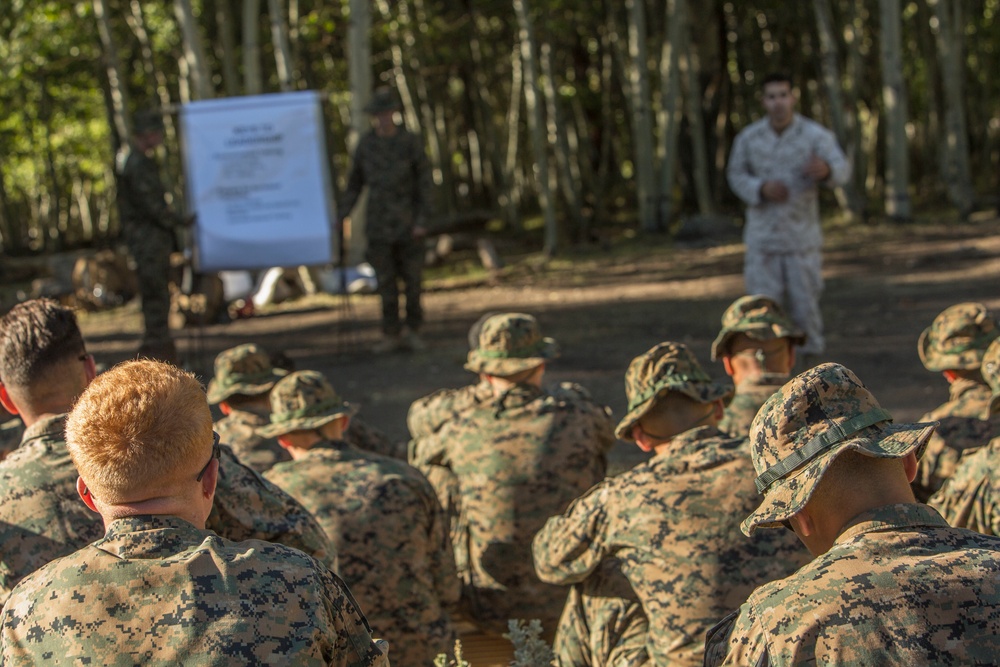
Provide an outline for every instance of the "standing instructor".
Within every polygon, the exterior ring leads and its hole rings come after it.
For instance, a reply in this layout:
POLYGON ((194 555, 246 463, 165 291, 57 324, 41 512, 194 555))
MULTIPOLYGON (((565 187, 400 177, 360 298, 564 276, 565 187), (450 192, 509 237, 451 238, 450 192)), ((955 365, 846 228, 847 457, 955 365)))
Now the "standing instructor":
POLYGON ((794 112, 796 100, 790 77, 782 74, 770 74, 763 79, 762 94, 766 116, 743 129, 735 139, 727 168, 727 178, 732 191, 747 204, 744 238, 746 249, 744 269, 745 290, 749 294, 763 294, 782 304, 796 325, 806 333, 806 342, 798 351, 808 366, 825 349, 819 300, 822 289, 822 237, 819 214, 818 185, 839 186, 847 182, 850 174, 850 165, 832 133, 817 123, 794 112))
POLYGON ((396 124, 395 117, 399 104, 393 91, 386 86, 374 90, 373 99, 364 109, 374 117, 374 129, 360 140, 354 155, 346 189, 342 200, 344 216, 354 208, 364 186, 369 188, 366 234, 368 243, 366 259, 376 272, 378 293, 381 299, 383 337, 373 349, 379 354, 405 347, 418 352, 426 346, 417 334, 424 318, 420 304, 422 271, 424 260, 423 239, 426 235, 425 220, 429 207, 430 177, 422 139, 396 124), (405 284, 405 337, 399 314, 399 279, 405 284))

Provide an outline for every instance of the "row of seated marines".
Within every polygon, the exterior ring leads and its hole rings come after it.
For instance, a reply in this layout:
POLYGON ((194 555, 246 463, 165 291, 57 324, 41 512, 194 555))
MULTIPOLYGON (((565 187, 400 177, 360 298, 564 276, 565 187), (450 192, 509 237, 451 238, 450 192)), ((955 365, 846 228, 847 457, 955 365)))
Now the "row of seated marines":
POLYGON ((1000 462, 1000 325, 983 304, 961 303, 942 312, 919 337, 920 360, 950 383, 950 400, 915 423, 896 424, 853 371, 828 362, 791 377, 802 333, 770 298, 746 295, 728 307, 712 349, 733 383, 714 382, 684 344, 664 341, 634 359, 625 373, 628 412, 618 423, 577 384, 545 385, 543 373, 558 349, 529 314, 485 315, 473 328, 466 367, 479 381, 419 399, 408 412, 411 441, 404 452, 357 414, 318 371, 282 371, 257 344, 241 345, 219 354, 207 391, 192 374, 160 361, 128 361, 99 374, 71 311, 47 299, 21 303, 0 320, 0 402, 19 418, 2 428, 17 444, 0 464, 0 653, 1 664, 193 664, 428 665, 452 647, 458 621, 500 634, 510 619, 540 619, 559 665, 1000 664, 1000 462), (618 437, 633 442, 652 458, 608 478, 606 455, 618 437), (225 417, 213 424, 210 404, 217 404, 225 417))

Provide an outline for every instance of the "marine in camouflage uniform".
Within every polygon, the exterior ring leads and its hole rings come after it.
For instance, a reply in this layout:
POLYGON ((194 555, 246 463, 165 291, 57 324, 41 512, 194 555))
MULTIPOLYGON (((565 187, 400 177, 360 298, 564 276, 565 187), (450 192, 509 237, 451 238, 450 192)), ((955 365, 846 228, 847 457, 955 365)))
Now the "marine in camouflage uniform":
POLYGON ((918 351, 922 362, 929 371, 942 373, 949 382, 949 400, 921 417, 921 421, 940 421, 924 453, 913 488, 918 500, 926 502, 954 472, 961 459, 986 445, 991 439, 1000 435, 1000 415, 987 416, 991 393, 980 372, 983 354, 992 341, 1000 337, 1000 326, 995 317, 982 303, 962 303, 950 307, 937 316, 932 324, 919 336, 918 351))
MULTIPOLYGON (((213 378, 209 383, 207 393, 210 404, 219 404, 226 416, 216 422, 214 427, 222 442, 230 446, 241 462, 259 472, 263 472, 279 462, 291 460, 288 452, 273 438, 263 438, 257 430, 269 423, 270 408, 268 394, 273 385, 286 374, 286 370, 273 367, 269 354, 257 344, 243 344, 222 352, 216 357, 213 378)), ((355 418, 344 435, 345 440, 362 449, 405 460, 405 444, 392 442, 382 431, 355 418)))
MULTIPOLYGON (((4 599, 19 580, 46 563, 72 552, 100 537, 103 531, 99 517, 80 503, 76 488, 78 474, 68 454, 63 436, 64 411, 25 417, 30 422, 20 447, 0 465, 0 594, 4 599)), ((87 355, 73 312, 45 299, 18 304, 0 323, 0 356, 4 385, 0 392, 8 397, 18 396, 20 414, 34 415, 38 409, 31 404, 29 386, 49 399, 46 410, 61 402, 63 411, 68 410, 96 373, 92 356, 87 355)), ((295 500, 238 462, 228 447, 221 447, 220 476, 208 528, 232 540, 259 539, 280 542, 304 551, 336 568, 336 554, 316 520, 295 500)))
POLYGON ((734 380, 735 392, 719 424, 719 429, 736 437, 745 437, 749 434, 750 424, 763 403, 786 382, 795 362, 794 346, 802 346, 805 342, 805 335, 785 314, 780 305, 771 298, 761 295, 742 296, 728 307, 722 317, 722 329, 712 345, 711 354, 712 360, 722 359, 726 371, 734 380))
POLYGON ((183 219, 168 205, 158 168, 150 154, 163 141, 163 122, 159 115, 152 112, 144 112, 136 115, 132 141, 124 146, 116 156, 115 169, 117 184, 117 197, 124 240, 136 264, 144 327, 143 339, 138 353, 142 356, 160 358, 172 362, 176 360, 176 352, 169 330, 170 293, 169 282, 170 255, 177 246, 176 231, 183 223, 183 219))
POLYGON ((219 404, 225 416, 214 424, 215 431, 219 433, 221 442, 229 445, 241 462, 259 472, 263 472, 278 462, 291 459, 275 438, 264 438, 257 432, 258 428, 269 423, 269 412, 268 394, 276 382, 286 375, 286 371, 274 367, 268 354, 261 346, 252 343, 237 346, 224 351, 217 356, 214 363, 214 375, 208 384, 207 397, 210 404, 219 404))
POLYGON ((424 318, 420 302, 424 249, 423 240, 430 201, 430 174, 421 138, 396 125, 392 116, 400 106, 389 88, 378 88, 365 110, 376 117, 377 128, 363 137, 355 150, 346 190, 341 200, 345 216, 353 209, 365 185, 369 190, 366 218, 367 260, 376 272, 377 290, 382 302, 382 328, 388 342, 396 345, 402 329, 399 314, 399 279, 405 284, 406 325, 409 331, 408 344, 418 347, 422 345, 416 335, 424 318))
MULTIPOLYGON (((63 437, 64 413, 39 421, 26 430, 22 445, 0 465, 0 597, 5 598, 22 578, 50 561, 78 550, 104 534, 100 518, 79 501, 75 485, 78 474, 68 454, 63 437)), ((278 542, 310 554, 336 571, 338 555, 314 517, 294 499, 239 462, 228 447, 223 446, 220 462, 220 478, 212 511, 207 522, 207 528, 233 541, 254 539, 278 542)))
POLYGON ((458 480, 463 531, 455 545, 456 562, 465 585, 463 595, 466 611, 482 630, 504 632, 508 618, 539 619, 548 632, 556 626, 566 595, 566 588, 542 583, 531 565, 531 540, 549 516, 560 513, 574 499, 605 476, 606 454, 615 442, 607 410, 577 392, 545 389, 541 387, 545 362, 556 356, 556 341, 542 337, 534 317, 511 312, 491 317, 483 325, 478 348, 469 352, 467 370, 485 375, 495 391, 492 398, 461 411, 420 445, 424 463, 448 467, 458 480))
POLYGON ((742 530, 750 536, 759 527, 791 526, 816 557, 792 576, 759 587, 742 606, 708 634, 705 665, 787 665, 816 664, 895 665, 993 664, 1000 662, 1000 540, 949 526, 932 508, 914 502, 908 483, 916 472, 916 461, 935 424, 895 424, 853 372, 836 364, 822 364, 796 377, 766 403, 753 423, 751 437, 757 487, 765 494, 760 506, 743 522, 742 530))
MULTIPOLYGON (((992 439, 987 446, 961 459, 954 473, 931 498, 928 503, 940 512, 950 525, 965 528, 988 535, 1000 536, 1000 444, 1000 436, 992 439)), ((994 418, 1000 413, 1000 338, 996 338, 982 357, 981 373, 991 388, 992 396, 983 415, 983 419, 994 418)))
POLYGON ((458 602, 460 591, 444 515, 427 480, 419 472, 402 461, 359 450, 339 437, 354 408, 340 398, 321 374, 304 370, 279 381, 271 393, 271 423, 259 430, 265 437, 280 437, 292 453, 293 461, 279 463, 265 473, 267 478, 301 501, 316 517, 338 549, 342 575, 363 605, 375 634, 390 641, 394 665, 421 667, 431 664, 437 654, 449 652, 455 636, 446 608, 458 602))
POLYGON ((204 397, 195 377, 159 362, 143 361, 118 366, 91 383, 67 419, 67 448, 80 472, 81 499, 104 517, 108 528, 103 538, 30 574, 15 588, 0 618, 0 663, 25 666, 51 660, 85 664, 275 664, 365 666, 387 664, 350 592, 339 578, 318 561, 295 549, 260 541, 234 543, 204 529, 218 475, 218 442, 211 443, 211 419, 207 403, 172 428, 170 437, 163 437, 164 424, 154 413, 161 406, 174 411, 204 397), (159 466, 147 466, 146 458, 162 462, 159 466), (139 446, 144 456, 130 455, 139 446))
POLYGON ((545 582, 576 585, 559 627, 556 648, 560 666, 611 665, 700 665, 705 632, 758 585, 787 575, 808 559, 804 549, 792 535, 767 534, 748 541, 739 531, 739 518, 754 508, 759 499, 751 481, 752 465, 746 455, 742 438, 730 438, 716 428, 729 388, 713 382, 684 344, 665 342, 633 360, 625 377, 630 410, 616 428, 617 437, 634 440, 643 450, 657 452, 653 458, 620 475, 605 480, 575 501, 562 516, 552 516, 535 538, 533 551, 536 570, 545 582))

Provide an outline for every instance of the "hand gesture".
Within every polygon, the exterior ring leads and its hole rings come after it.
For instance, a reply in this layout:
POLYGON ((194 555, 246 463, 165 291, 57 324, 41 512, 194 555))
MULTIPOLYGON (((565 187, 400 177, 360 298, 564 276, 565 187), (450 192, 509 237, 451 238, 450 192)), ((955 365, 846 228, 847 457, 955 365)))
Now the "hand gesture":
POLYGON ((831 171, 829 165, 815 154, 811 154, 809 159, 804 166, 803 171, 804 175, 815 182, 819 182, 825 180, 829 177, 831 171))
POLYGON ((760 191, 761 196, 764 201, 775 202, 782 202, 787 201, 789 194, 788 188, 782 181, 776 180, 765 181, 761 186, 760 191))

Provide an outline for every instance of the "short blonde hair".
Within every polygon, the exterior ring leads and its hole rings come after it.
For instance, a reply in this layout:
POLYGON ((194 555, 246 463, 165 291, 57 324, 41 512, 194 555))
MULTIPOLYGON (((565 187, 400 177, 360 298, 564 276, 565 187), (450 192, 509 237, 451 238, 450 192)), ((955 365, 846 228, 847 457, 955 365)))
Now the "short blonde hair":
POLYGON ((80 396, 67 419, 66 440, 69 453, 80 475, 96 497, 110 504, 146 499, 135 495, 141 490, 154 494, 200 469, 209 458, 212 445, 212 419, 204 388, 193 375, 174 366, 157 361, 141 360, 122 363, 97 377, 80 396))

